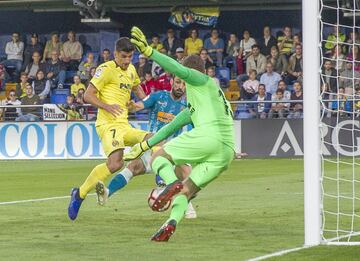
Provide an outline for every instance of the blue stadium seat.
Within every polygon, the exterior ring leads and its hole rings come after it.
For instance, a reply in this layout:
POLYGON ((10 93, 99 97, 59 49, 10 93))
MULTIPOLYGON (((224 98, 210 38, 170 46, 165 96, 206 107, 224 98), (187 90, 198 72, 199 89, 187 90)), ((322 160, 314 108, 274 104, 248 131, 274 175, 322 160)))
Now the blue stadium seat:
POLYGON ((134 64, 138 62, 139 60, 140 53, 137 51, 135 51, 133 55, 132 62, 132 64, 134 64))
POLYGON ((55 95, 68 95, 70 94, 70 90, 68 89, 54 89, 53 91, 52 89, 52 94, 55 95))
POLYGON ((219 80, 221 85, 221 87, 227 87, 229 83, 230 79, 230 69, 227 67, 219 67, 217 68, 216 69, 216 76, 219 80))
POLYGON ((67 95, 65 94, 52 94, 50 98, 50 102, 53 104, 66 104, 67 95))
POLYGON ((66 71, 66 79, 72 78, 71 79, 77 74, 77 71, 66 71))

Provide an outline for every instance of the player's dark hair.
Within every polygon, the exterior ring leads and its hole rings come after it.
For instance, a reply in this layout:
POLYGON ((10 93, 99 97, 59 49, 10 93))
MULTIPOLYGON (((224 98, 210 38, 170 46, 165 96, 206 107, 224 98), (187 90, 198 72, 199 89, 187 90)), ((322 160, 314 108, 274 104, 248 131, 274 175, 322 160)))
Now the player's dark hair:
POLYGON ((104 53, 106 51, 110 53, 111 52, 108 48, 106 48, 104 49, 103 50, 104 53))
POLYGON ((135 48, 133 44, 131 43, 129 38, 127 37, 122 37, 116 41, 115 48, 116 51, 119 52, 123 51, 124 52, 131 52, 135 51, 135 48))
POLYGON ((185 66, 194 69, 203 73, 205 70, 205 64, 203 60, 202 61, 199 55, 191 55, 187 57, 186 57, 182 63, 185 66))

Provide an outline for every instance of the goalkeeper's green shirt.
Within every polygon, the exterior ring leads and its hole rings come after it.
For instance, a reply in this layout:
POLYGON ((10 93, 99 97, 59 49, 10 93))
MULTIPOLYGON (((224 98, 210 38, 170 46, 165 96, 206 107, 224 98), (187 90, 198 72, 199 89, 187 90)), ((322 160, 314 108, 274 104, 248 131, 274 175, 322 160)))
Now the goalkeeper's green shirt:
POLYGON ((204 135, 213 137, 215 139, 219 140, 234 149, 234 139, 233 116, 230 103, 226 99, 222 91, 215 82, 214 80, 205 74, 193 69, 185 67, 173 59, 154 50, 150 58, 156 62, 166 71, 174 74, 186 82, 186 87, 187 105, 191 115, 191 119, 196 129, 201 129, 204 131, 204 135))

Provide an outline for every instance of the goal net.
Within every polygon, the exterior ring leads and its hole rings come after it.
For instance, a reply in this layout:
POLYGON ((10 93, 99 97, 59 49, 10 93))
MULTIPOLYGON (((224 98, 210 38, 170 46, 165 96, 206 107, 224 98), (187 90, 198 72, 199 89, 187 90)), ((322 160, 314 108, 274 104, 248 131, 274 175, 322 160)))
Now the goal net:
POLYGON ((360 11, 359 0, 340 0, 332 1, 320 0, 320 34, 321 48, 320 52, 321 74, 320 80, 321 90, 320 100, 321 114, 320 118, 321 156, 321 214, 322 218, 321 231, 322 242, 330 244, 353 244, 360 243, 360 129, 360 40, 359 33, 360 11))

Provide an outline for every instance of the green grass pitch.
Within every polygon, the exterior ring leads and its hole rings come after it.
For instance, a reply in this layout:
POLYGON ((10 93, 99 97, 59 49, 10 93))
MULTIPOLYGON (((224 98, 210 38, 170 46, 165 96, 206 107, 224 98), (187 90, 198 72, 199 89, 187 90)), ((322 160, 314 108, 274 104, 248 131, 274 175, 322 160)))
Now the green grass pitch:
MULTIPOLYGON (((262 160, 248 159, 233 162, 229 170, 204 190, 193 202, 196 207, 198 216, 197 220, 185 220, 178 225, 176 232, 168 243, 154 243, 148 239, 167 218, 168 213, 153 213, 146 204, 147 195, 154 186, 154 176, 150 175, 135 178, 128 187, 113 196, 106 207, 97 206, 95 196, 89 196, 84 203, 75 222, 71 222, 67 216, 68 199, 57 199, 39 202, 31 202, 8 205, 0 205, 0 260, 196 260, 245 260, 286 249, 303 246, 303 160, 275 159, 262 160)), ((69 195, 71 187, 82 183, 90 171, 99 161, 72 160, 46 161, 0 161, 0 202, 53 197, 69 195)), ((348 247, 320 246, 274 258, 269 260, 359 260, 360 247, 348 247)))

